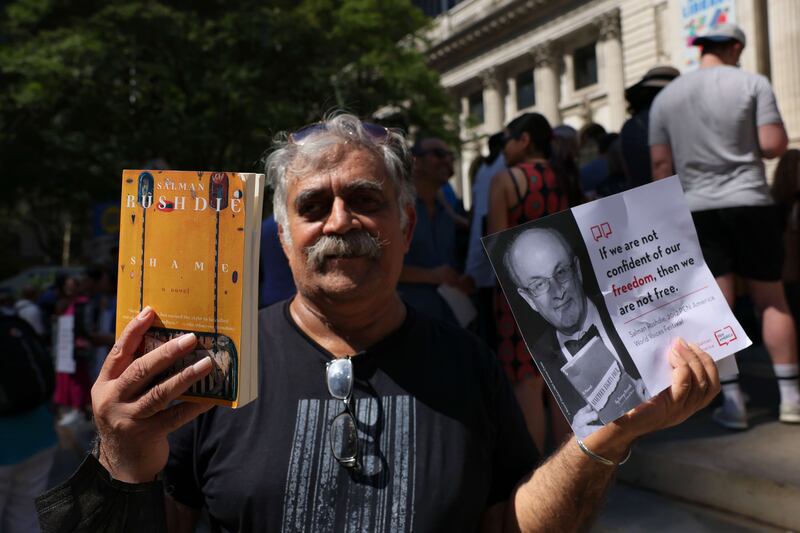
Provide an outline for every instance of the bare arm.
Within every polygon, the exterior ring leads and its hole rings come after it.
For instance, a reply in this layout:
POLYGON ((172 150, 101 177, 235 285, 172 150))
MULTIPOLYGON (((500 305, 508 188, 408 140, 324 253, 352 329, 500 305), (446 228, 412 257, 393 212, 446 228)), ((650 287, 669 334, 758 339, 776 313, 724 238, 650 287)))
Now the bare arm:
MULTIPOLYGON (((503 532, 576 531, 586 528, 598 511, 617 468, 598 463, 582 453, 574 439, 570 440, 545 463, 520 482, 507 505, 503 532)), ((708 355, 695 346, 676 344, 670 354, 670 361, 673 366, 673 379, 671 387, 584 439, 586 446, 595 453, 616 462, 621 461, 636 438, 657 430, 678 424, 709 403, 719 391, 719 380, 715 364, 708 355)))
POLYGON ((762 157, 769 159, 781 156, 787 149, 789 140, 783 124, 779 123, 767 124, 758 127, 758 132, 759 146, 762 157))
POLYGON ((508 228, 508 204, 506 188, 510 181, 513 177, 508 170, 503 170, 494 176, 491 181, 489 197, 489 206, 487 220, 487 234, 492 234, 508 228))
POLYGON ((650 147, 652 171, 652 176, 654 181, 668 177, 674 174, 674 165, 670 145, 666 144, 655 144, 650 147))

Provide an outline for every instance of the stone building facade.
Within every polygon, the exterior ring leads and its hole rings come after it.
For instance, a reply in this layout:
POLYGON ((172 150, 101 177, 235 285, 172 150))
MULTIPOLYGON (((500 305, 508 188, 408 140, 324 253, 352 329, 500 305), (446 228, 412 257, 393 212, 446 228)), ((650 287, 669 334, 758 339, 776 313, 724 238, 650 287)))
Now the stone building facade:
POLYGON ((710 24, 712 17, 725 17, 743 27, 749 41, 742 58, 742 68, 770 77, 793 145, 800 145, 800 0, 464 0, 443 2, 428 37, 432 46, 428 49, 429 64, 440 73, 442 83, 460 104, 461 159, 454 185, 469 206, 468 168, 478 153, 485 151, 485 139, 524 111, 542 112, 553 125, 568 124, 578 129, 590 122, 599 123, 609 131, 618 131, 627 117, 624 89, 637 82, 650 67, 669 64, 683 70, 694 68, 687 58, 687 28, 697 20, 710 24))

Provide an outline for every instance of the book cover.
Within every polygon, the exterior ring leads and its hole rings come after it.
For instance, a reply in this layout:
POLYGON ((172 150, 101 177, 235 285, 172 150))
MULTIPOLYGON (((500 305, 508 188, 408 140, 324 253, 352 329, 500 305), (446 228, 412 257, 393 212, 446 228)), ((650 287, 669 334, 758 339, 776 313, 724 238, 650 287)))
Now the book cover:
POLYGON ((569 381, 586 401, 599 415, 600 420, 603 424, 607 424, 641 403, 643 399, 639 397, 634 382, 621 366, 599 337, 594 337, 568 362, 560 369, 569 381))
POLYGON ((122 179, 118 285, 117 336, 144 306, 151 305, 157 317, 144 342, 145 352, 187 332, 194 332, 199 340, 196 349, 167 372, 165 377, 209 355, 215 364, 211 374, 188 390, 183 399, 208 401, 235 407, 254 397, 253 384, 248 373, 254 371, 256 305, 253 298, 258 259, 257 246, 260 223, 262 175, 215 172, 124 170, 122 179))

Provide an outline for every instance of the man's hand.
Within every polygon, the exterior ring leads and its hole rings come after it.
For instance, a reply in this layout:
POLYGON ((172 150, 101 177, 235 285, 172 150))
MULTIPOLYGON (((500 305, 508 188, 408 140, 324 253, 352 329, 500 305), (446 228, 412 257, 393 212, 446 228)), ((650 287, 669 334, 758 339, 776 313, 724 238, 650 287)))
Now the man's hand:
POLYGON ((669 355, 670 363, 673 367, 672 378, 672 385, 654 397, 635 408, 597 432, 601 433, 607 430, 622 435, 630 442, 643 435, 679 424, 710 403, 720 390, 719 376, 714 361, 696 345, 688 345, 680 339, 674 343, 669 355))
MULTIPOLYGON (((602 503, 605 494, 612 481, 616 469, 587 457, 575 442, 569 441, 542 465, 521 481, 506 508, 506 531, 576 531, 587 529, 590 521, 602 503)), ((647 433, 678 424, 709 403, 719 391, 720 387, 716 366, 710 357, 696 346, 688 346, 680 340, 674 346, 669 356, 673 369, 672 386, 626 414, 621 418, 599 429, 584 439, 585 445, 596 454, 617 463, 625 458, 634 439, 647 433)))
POLYGON ((577 437, 582 439, 589 435, 593 431, 597 429, 597 425, 592 425, 592 422, 595 422, 599 420, 599 414, 588 404, 575 413, 571 425, 577 437))
POLYGON ((97 380, 92 389, 92 405, 100 443, 99 461, 115 479, 131 483, 151 482, 166 464, 169 452, 167 435, 212 407, 212 405, 185 402, 170 406, 171 402, 186 391, 192 384, 208 374, 212 367, 211 359, 207 357, 161 383, 149 387, 155 378, 183 356, 191 352, 196 343, 196 337, 191 333, 175 339, 134 360, 134 354, 154 318, 153 310, 148 307, 129 323, 108 355, 97 380))

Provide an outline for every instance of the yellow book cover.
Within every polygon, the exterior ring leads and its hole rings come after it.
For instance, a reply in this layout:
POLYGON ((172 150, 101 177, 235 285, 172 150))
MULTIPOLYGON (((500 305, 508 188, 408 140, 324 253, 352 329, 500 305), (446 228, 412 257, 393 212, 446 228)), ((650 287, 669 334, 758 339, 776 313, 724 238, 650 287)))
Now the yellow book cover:
MULTIPOLYGON (((188 390, 183 399, 207 401, 230 406, 237 406, 242 378, 242 345, 253 344, 244 324, 248 310, 242 293, 255 278, 251 272, 252 252, 247 253, 247 235, 253 224, 247 220, 248 201, 252 201, 254 184, 246 179, 247 175, 230 172, 214 172, 123 170, 122 182, 118 286, 117 335, 147 304, 154 309, 156 321, 145 337, 144 353, 186 332, 194 332, 198 338, 197 349, 168 371, 168 376, 208 355, 212 357, 214 368, 211 374, 188 390)), ((260 220, 260 202, 257 209, 260 220)))

